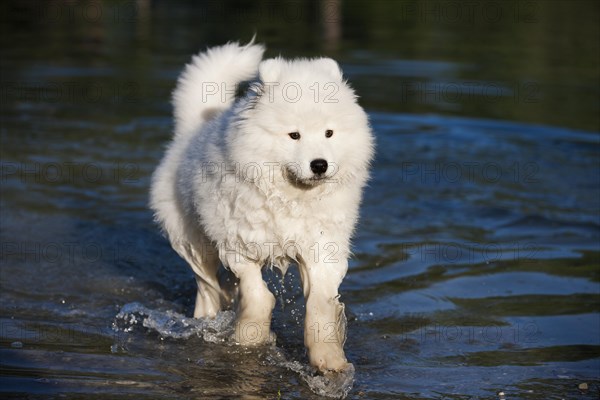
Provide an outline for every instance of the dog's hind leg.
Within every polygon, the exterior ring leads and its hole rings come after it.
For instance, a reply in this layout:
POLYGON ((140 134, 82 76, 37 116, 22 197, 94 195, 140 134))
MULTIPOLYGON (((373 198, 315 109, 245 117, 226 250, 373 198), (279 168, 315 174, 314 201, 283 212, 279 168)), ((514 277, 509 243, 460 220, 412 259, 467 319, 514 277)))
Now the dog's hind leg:
POLYGON ((203 276, 196 274, 196 280, 198 288, 197 293, 194 312, 194 318, 208 317, 213 318, 221 309, 221 292, 218 280, 214 277, 212 275, 208 276, 204 274, 203 276))
POLYGON ((224 296, 220 287, 218 276, 218 272, 220 264, 217 252, 212 245, 205 240, 200 239, 196 241, 194 245, 187 243, 179 243, 173 246, 180 256, 186 260, 196 275, 196 281, 198 286, 194 314, 194 318, 209 317, 215 317, 219 311, 223 309, 224 296))

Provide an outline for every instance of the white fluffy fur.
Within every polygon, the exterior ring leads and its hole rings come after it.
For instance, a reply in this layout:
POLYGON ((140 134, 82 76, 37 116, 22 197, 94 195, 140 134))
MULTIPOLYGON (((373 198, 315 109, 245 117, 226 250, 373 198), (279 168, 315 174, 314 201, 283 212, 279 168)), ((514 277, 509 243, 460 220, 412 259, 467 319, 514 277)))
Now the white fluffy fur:
POLYGON ((344 80, 336 62, 328 58, 289 60, 278 58, 261 61, 264 48, 260 45, 231 43, 194 56, 181 75, 174 93, 175 136, 153 177, 151 192, 151 207, 174 248, 190 265, 196 274, 198 287, 194 317, 211 317, 234 301, 237 306, 236 339, 243 344, 257 344, 270 340, 270 318, 275 301, 262 279, 261 267, 274 264, 284 272, 290 262, 297 263, 300 269, 306 302, 305 339, 311 364, 323 371, 344 369, 347 365, 343 350, 345 323, 343 304, 338 301, 338 288, 347 270, 351 234, 357 221, 361 193, 368 177, 368 166, 373 154, 373 140, 366 114, 357 103, 354 93, 344 80), (217 274, 220 262, 240 279, 237 288, 231 290, 221 286, 217 274), (329 164, 326 173, 319 176, 311 171, 311 160, 324 159, 329 164), (236 100, 233 95, 236 83, 252 80, 246 94, 236 100), (301 138, 293 141, 289 132, 298 132, 301 138), (328 129, 334 131, 330 139, 324 134, 328 129))

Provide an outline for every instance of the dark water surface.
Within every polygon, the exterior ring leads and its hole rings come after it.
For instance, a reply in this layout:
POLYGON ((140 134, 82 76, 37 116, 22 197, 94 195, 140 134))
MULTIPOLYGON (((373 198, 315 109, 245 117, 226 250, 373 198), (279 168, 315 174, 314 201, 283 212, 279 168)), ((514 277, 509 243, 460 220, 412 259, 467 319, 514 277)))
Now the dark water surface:
POLYGON ((355 257, 341 290, 349 321, 346 353, 357 371, 349 398, 464 399, 597 399, 600 393, 600 274, 599 7, 597 1, 479 1, 464 3, 445 1, 341 1, 339 14, 334 3, 247 1, 190 3, 133 1, 73 2, 14 1, 1 3, 1 209, 0 398, 314 398, 323 387, 308 373, 302 343, 302 298, 295 270, 283 279, 266 272, 278 299, 275 315, 276 347, 247 350, 224 342, 232 316, 226 312, 213 322, 190 320, 195 290, 192 274, 160 235, 147 206, 149 179, 171 134, 169 94, 184 63, 199 49, 256 34, 269 48, 267 56, 335 56, 361 97, 377 136, 378 152, 354 244, 355 257))

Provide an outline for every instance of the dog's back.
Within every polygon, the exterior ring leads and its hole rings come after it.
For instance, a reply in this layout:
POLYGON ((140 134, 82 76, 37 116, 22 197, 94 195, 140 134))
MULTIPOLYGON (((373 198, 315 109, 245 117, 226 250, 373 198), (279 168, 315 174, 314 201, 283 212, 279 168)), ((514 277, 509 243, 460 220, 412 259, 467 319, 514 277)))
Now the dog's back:
POLYGON ((206 122, 231 106, 234 100, 234 91, 237 84, 255 76, 264 51, 263 45, 249 44, 243 47, 237 43, 230 43, 223 46, 212 48, 193 57, 180 76, 172 99, 175 119, 174 136, 162 161, 153 176, 150 197, 150 206, 154 212, 155 218, 172 242, 182 241, 185 235, 182 231, 185 215, 182 215, 182 205, 176 191, 177 173, 181 160, 193 136, 198 133, 206 122))

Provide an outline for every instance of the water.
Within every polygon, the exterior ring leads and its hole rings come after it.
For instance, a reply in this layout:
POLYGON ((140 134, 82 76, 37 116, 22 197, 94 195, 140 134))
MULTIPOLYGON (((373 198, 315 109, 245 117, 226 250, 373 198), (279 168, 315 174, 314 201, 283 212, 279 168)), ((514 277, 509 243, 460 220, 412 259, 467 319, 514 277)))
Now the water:
POLYGON ((598 399, 600 384, 600 145, 599 140, 598 5, 593 2, 481 2, 471 17, 450 18, 452 2, 342 2, 342 23, 323 26, 318 6, 298 8, 300 3, 174 5, 170 2, 32 2, 2 2, 1 206, 0 390, 3 398, 318 398, 320 394, 350 398, 475 399, 598 399), (278 300, 274 317, 275 344, 249 350, 230 342, 233 314, 224 311, 214 322, 191 319, 195 290, 192 274, 159 234, 147 206, 149 178, 171 133, 169 94, 182 66, 196 49, 251 35, 256 31, 269 49, 268 56, 328 54, 337 58, 360 95, 377 136, 378 152, 354 244, 355 255, 341 290, 348 317, 347 354, 355 370, 342 377, 319 377, 308 367, 302 341, 303 300, 295 269, 283 278, 266 270, 265 274, 278 300), (491 12, 501 4, 502 14, 495 20, 491 12))

